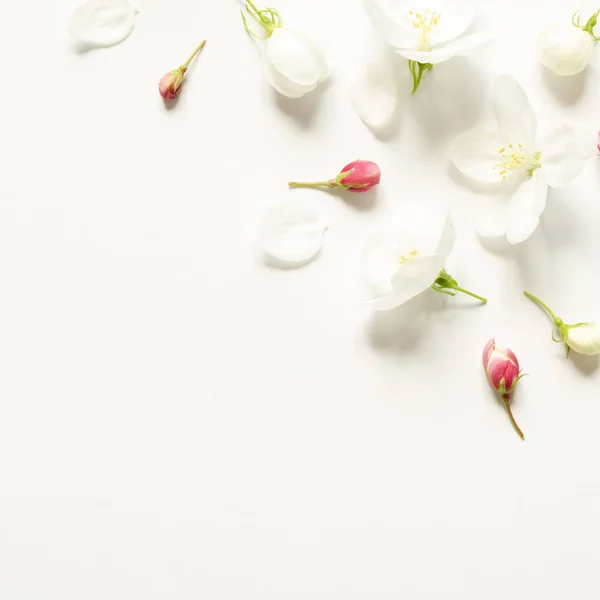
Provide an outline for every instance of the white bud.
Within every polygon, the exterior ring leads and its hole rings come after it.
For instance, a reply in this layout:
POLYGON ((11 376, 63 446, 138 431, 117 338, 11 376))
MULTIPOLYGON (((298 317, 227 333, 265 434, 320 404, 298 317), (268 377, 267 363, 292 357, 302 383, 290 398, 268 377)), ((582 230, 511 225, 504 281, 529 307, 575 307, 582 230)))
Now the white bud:
POLYGON ((564 342, 573 350, 578 353, 588 355, 595 355, 600 353, 600 327, 591 323, 578 326, 566 326, 564 333, 564 342))
POLYGON ((543 30, 538 39, 538 51, 540 62, 559 75, 566 76, 578 74, 586 68, 592 56, 595 42, 590 34, 582 29, 571 24, 554 24, 543 30))

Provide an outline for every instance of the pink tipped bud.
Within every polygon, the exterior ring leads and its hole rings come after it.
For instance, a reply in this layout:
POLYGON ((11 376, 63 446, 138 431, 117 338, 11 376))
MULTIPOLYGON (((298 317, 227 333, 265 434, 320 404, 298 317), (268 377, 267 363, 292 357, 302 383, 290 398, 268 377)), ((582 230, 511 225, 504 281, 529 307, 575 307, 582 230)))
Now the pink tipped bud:
POLYGON ((524 435, 518 426, 514 418, 510 407, 511 395, 517 383, 521 378, 518 360, 515 354, 509 349, 496 344, 495 339, 492 338, 486 345, 483 352, 483 367, 492 386, 501 396, 512 423, 520 437, 524 440, 524 435))
POLYGON ((343 168, 340 175, 346 175, 339 180, 340 185, 353 192, 365 192, 380 183, 381 175, 380 169, 376 163, 370 161, 358 160, 349 164, 343 168))
POLYGON ((165 74, 161 79, 159 83, 159 94, 165 99, 174 99, 176 96, 183 81, 185 71, 180 67, 165 74))

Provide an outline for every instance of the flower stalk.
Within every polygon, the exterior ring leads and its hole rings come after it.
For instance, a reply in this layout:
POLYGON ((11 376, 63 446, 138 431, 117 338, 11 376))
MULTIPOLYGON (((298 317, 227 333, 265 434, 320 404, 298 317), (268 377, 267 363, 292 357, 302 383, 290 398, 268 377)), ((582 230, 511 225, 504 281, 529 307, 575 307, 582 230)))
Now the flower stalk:
POLYGON ((245 30, 248 33, 257 39, 264 40, 270 37, 277 28, 282 27, 283 23, 279 14, 274 8, 267 8, 259 10, 251 0, 246 0, 246 5, 245 9, 249 16, 261 27, 265 30, 265 36, 260 36, 249 28, 246 17, 242 9, 240 10, 245 30))
POLYGON ((515 430, 522 440, 525 440, 524 434, 517 423, 514 417, 510 406, 511 394, 507 393, 502 395, 502 400, 507 412, 513 426, 515 430))
POLYGON ((412 93, 415 94, 419 87, 420 83, 424 78, 426 72, 433 70, 433 65, 429 63, 422 63, 413 60, 409 60, 408 63, 409 67, 413 80, 413 88, 412 93))
POLYGON ((454 296, 458 293, 463 293, 476 299, 485 304, 489 301, 487 299, 464 288, 458 285, 458 282, 444 269, 442 269, 434 283, 430 286, 434 291, 448 295, 454 296))
POLYGON ((572 24, 586 32, 591 36, 594 41, 600 41, 600 38, 595 35, 594 29, 597 24, 598 18, 600 15, 600 8, 597 12, 592 15, 584 25, 581 24, 581 11, 576 11, 572 18, 572 24))

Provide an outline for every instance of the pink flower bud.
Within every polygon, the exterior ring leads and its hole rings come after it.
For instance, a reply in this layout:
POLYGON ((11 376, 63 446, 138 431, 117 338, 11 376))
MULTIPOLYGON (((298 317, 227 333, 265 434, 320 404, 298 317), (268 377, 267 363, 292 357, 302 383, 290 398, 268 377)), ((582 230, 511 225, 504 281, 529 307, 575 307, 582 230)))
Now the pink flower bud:
MULTIPOLYGON (((597 146, 599 153, 600 151, 600 142, 597 146)), ((598 135, 600 138, 600 131, 598 131, 598 135)))
POLYGON ((496 344, 495 339, 492 338, 486 345, 483 352, 483 366, 485 370, 489 381, 494 389, 501 394, 502 400, 508 413, 512 423, 520 437, 524 440, 524 435, 518 426, 514 418, 510 407, 511 395, 517 383, 521 377, 518 360, 514 353, 509 349, 496 344))
POLYGON ((358 160, 349 164, 343 168, 340 174, 349 173, 339 181, 346 189, 355 192, 364 192, 379 184, 381 177, 381 171, 377 164, 370 161, 358 160))
POLYGON ((159 94, 165 99, 174 99, 183 81, 185 71, 180 67, 165 74, 161 79, 159 83, 159 94))

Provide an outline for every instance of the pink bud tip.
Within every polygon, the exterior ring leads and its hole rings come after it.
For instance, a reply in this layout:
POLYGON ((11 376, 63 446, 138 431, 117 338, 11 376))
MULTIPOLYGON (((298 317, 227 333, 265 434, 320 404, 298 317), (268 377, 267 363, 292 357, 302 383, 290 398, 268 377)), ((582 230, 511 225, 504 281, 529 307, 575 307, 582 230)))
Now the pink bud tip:
POLYGON ((159 83, 159 94, 165 99, 174 99, 176 96, 183 81, 184 71, 180 68, 179 68, 165 74, 161 79, 159 83))
POLYGON ((380 183, 381 175, 380 169, 376 163, 370 161, 358 160, 347 165, 342 169, 341 173, 350 172, 339 182, 352 192, 365 192, 380 183))
POLYGON ((518 360, 514 353, 509 349, 496 344, 495 339, 491 339, 486 345, 483 352, 483 366, 490 382, 494 389, 502 394, 509 394, 513 389, 519 377, 520 370, 518 360))

